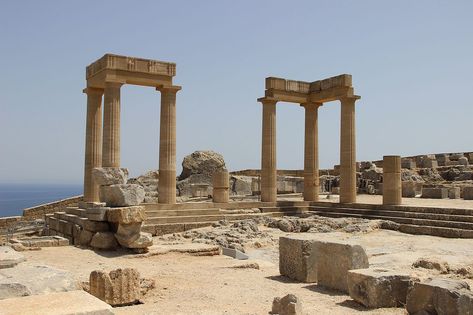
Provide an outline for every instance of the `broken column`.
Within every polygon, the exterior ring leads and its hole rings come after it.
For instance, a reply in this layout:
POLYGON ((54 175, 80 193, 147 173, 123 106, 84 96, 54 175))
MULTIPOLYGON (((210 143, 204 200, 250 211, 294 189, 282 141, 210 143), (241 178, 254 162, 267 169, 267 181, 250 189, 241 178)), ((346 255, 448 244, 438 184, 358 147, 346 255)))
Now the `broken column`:
POLYGON ((127 268, 123 269, 119 269, 113 270, 109 273, 97 270, 92 272, 89 279, 90 285, 90 293, 96 297, 113 306, 118 306, 131 305, 137 303, 140 298, 140 276, 138 270, 131 268, 127 268))
POLYGON ((402 202, 402 196, 401 173, 401 156, 383 156, 383 205, 400 205, 402 202))
POLYGON ((213 176, 213 202, 218 203, 228 203, 229 199, 229 174, 227 170, 226 169, 222 169, 216 171, 213 176))

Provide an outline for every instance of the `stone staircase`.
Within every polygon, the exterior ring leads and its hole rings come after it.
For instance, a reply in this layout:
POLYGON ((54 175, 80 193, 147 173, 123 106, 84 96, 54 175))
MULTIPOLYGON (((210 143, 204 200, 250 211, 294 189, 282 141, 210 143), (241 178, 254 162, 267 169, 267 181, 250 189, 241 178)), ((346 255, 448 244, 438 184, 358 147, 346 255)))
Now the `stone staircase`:
POLYGON ((346 217, 389 220, 400 224, 399 231, 411 234, 420 234, 454 238, 473 238, 473 210, 469 209, 443 208, 417 207, 375 205, 365 204, 356 204, 344 205, 336 203, 318 203, 316 204, 311 204, 309 212, 310 213, 322 216, 335 218, 346 217))

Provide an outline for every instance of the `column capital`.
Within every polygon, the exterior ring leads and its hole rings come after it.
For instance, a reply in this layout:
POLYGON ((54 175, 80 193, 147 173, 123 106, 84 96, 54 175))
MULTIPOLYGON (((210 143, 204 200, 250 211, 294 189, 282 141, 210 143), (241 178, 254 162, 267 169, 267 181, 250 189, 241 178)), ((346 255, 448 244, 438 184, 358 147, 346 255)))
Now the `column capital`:
POLYGON ((104 89, 100 88, 88 87, 84 89, 83 88, 83 93, 88 94, 97 94, 102 95, 104 93, 104 89))
POLYGON ((104 85, 106 87, 104 88, 110 87, 121 88, 121 86, 125 83, 120 82, 110 81, 106 81, 104 85))
POLYGON ((361 99, 361 96, 355 95, 351 95, 353 96, 345 96, 340 98, 340 102, 353 102, 353 103, 358 100, 361 99))
POLYGON ((182 87, 180 86, 173 85, 169 86, 159 85, 161 86, 156 86, 156 90, 161 92, 162 93, 166 92, 171 93, 176 93, 182 89, 182 87))
POLYGON ((306 108, 315 108, 313 107, 317 108, 323 106, 323 103, 317 102, 308 102, 304 103, 301 103, 300 106, 306 108))
POLYGON ((260 102, 264 105, 269 104, 267 105, 275 104, 279 101, 273 98, 267 97, 260 97, 262 98, 258 98, 257 101, 260 102))

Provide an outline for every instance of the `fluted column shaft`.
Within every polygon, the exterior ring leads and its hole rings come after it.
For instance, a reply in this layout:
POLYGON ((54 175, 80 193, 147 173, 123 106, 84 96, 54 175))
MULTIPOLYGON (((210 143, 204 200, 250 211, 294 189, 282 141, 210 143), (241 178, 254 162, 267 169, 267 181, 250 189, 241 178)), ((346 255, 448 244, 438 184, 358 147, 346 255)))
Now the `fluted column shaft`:
POLYGON ((265 99, 261 100, 263 109, 262 128, 262 149, 261 172, 261 201, 266 202, 276 202, 277 198, 277 176, 276 153, 276 105, 277 101, 273 100, 265 99))
POLYGON ((304 158, 304 191, 303 195, 305 201, 317 201, 319 194, 319 170, 318 147, 318 108, 322 104, 314 103, 301 104, 305 109, 305 135, 304 158))
POLYGON ((402 194, 401 171, 401 156, 383 156, 383 204, 388 205, 400 205, 402 202, 402 194))
POLYGON ((159 156, 159 163, 158 202, 165 204, 176 204, 176 94, 181 88, 173 85, 168 87, 161 87, 157 88, 161 93, 160 133, 159 156))
POLYGON ((98 185, 95 184, 93 180, 92 173, 93 168, 102 166, 102 101, 103 89, 87 88, 83 90, 87 95, 87 107, 86 128, 85 151, 84 182, 84 202, 99 202, 99 198, 98 185))
POLYGON ((340 203, 356 203, 356 155, 355 132, 355 104, 356 98, 343 98, 341 101, 341 130, 340 137, 341 135, 340 148, 340 203))
POLYGON ((122 85, 121 83, 110 82, 106 82, 104 92, 104 104, 103 135, 103 154, 102 167, 120 167, 120 89, 122 85))

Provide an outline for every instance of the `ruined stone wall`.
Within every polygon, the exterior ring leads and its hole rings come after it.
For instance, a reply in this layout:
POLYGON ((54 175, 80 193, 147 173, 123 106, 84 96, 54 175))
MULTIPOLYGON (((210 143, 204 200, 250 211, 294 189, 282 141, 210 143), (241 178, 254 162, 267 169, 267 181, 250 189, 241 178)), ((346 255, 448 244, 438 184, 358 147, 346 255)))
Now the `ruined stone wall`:
POLYGON ((56 212, 61 211, 66 207, 75 205, 79 202, 83 200, 83 196, 82 195, 78 196, 75 196, 68 198, 36 206, 23 209, 23 218, 28 219, 43 218, 45 214, 48 214, 56 212))

